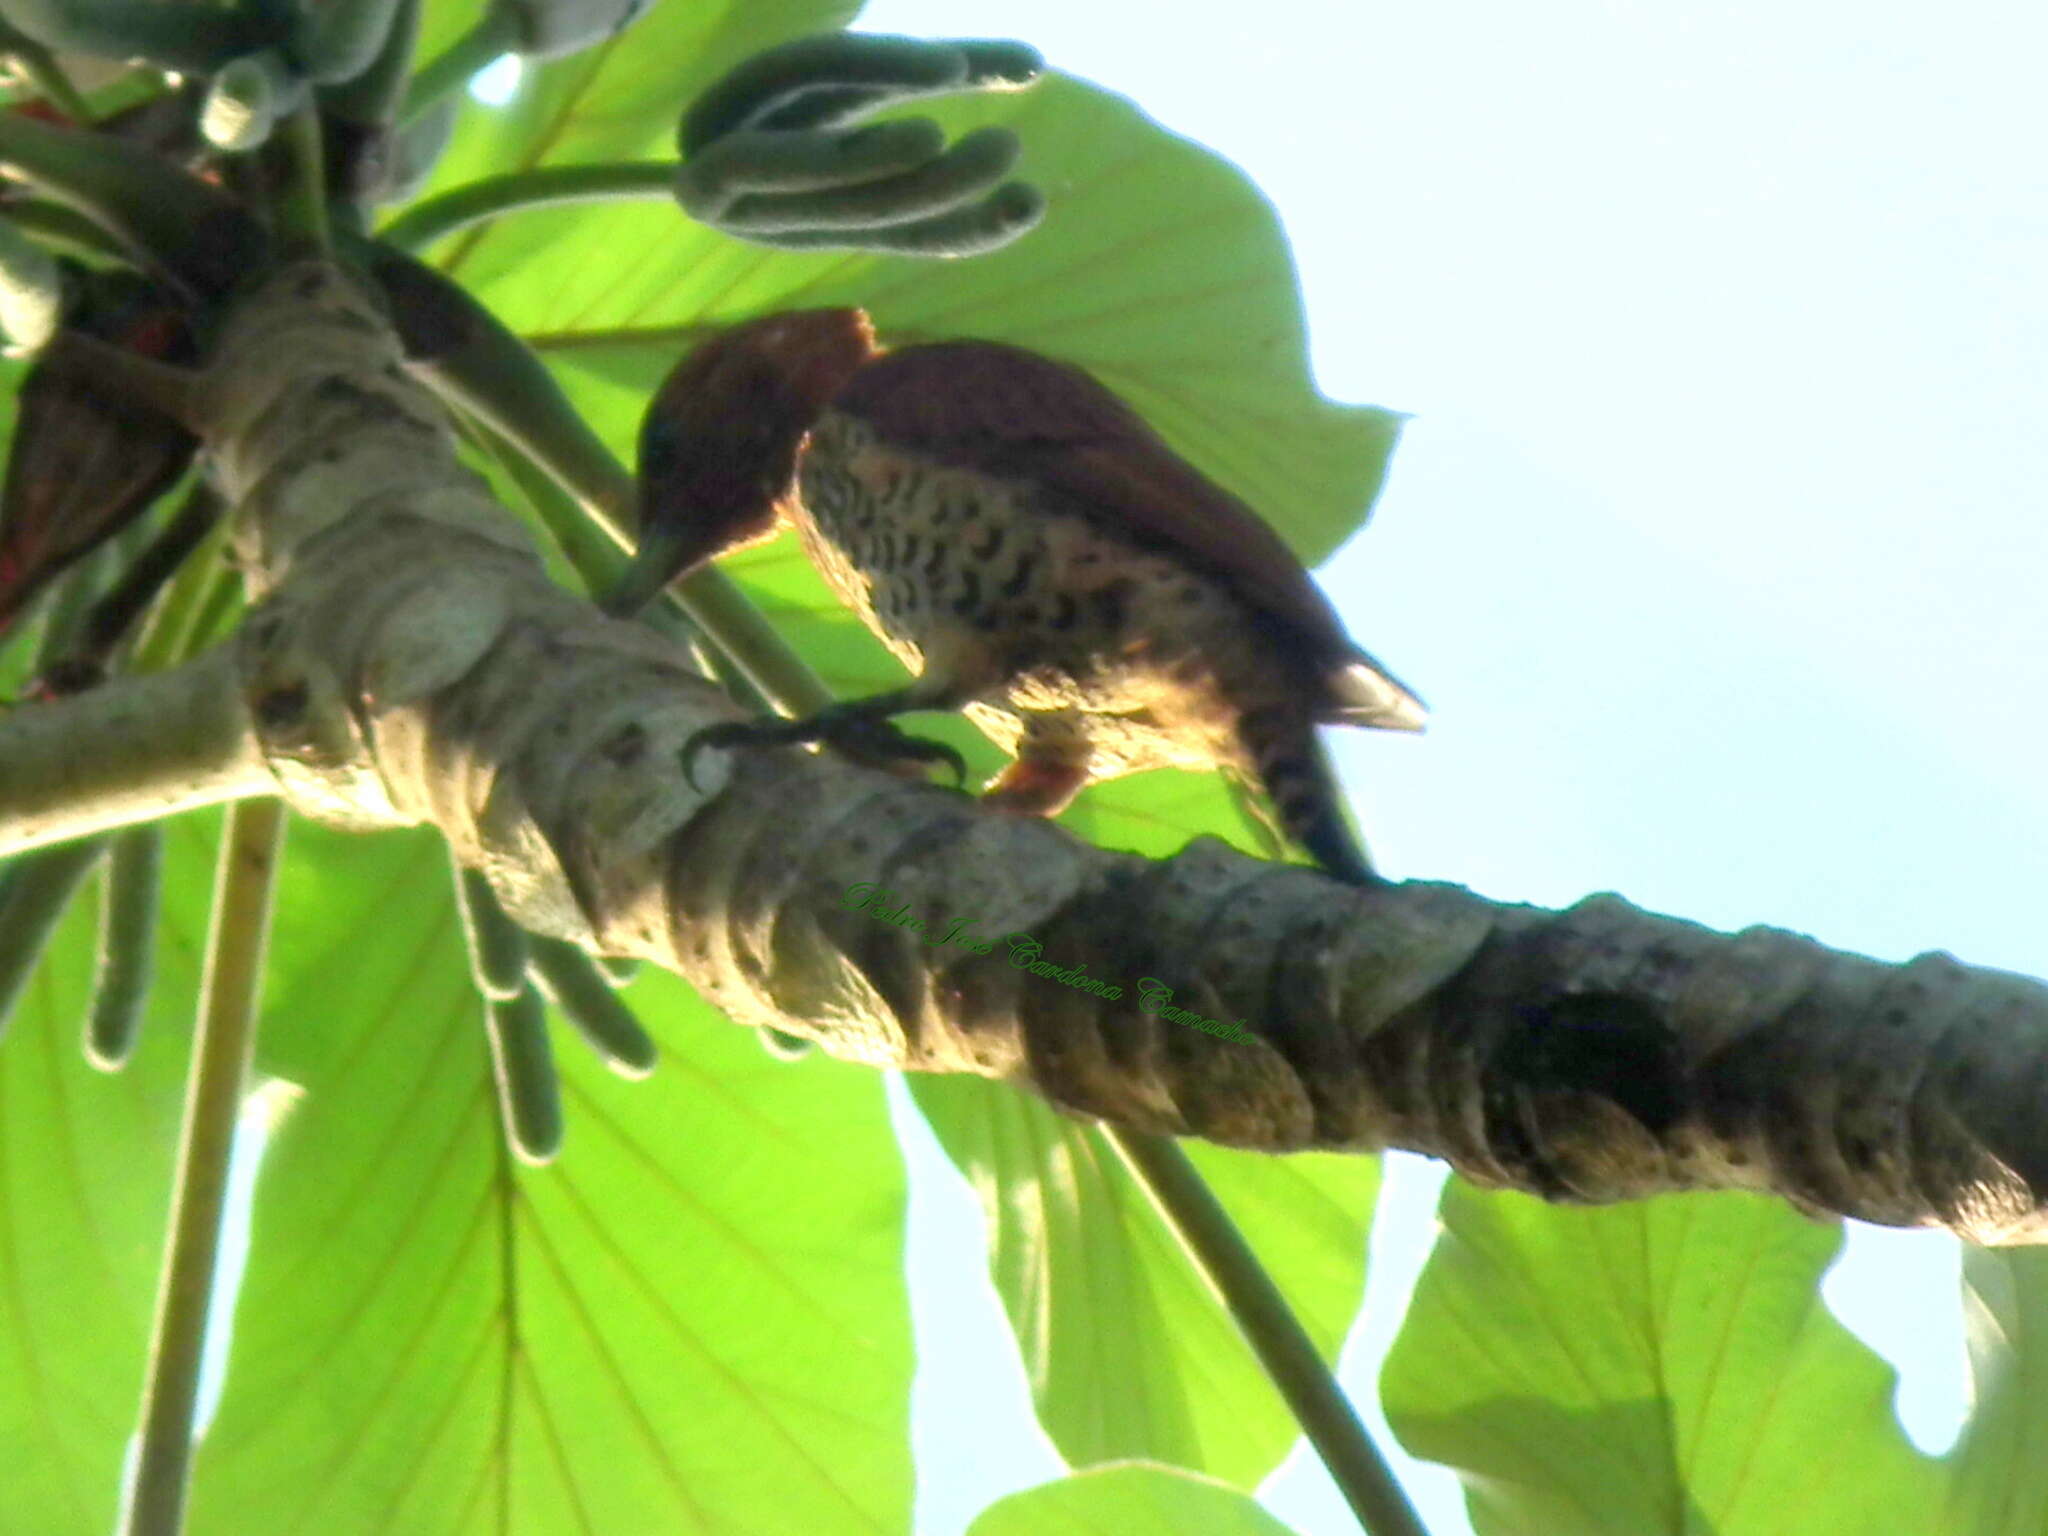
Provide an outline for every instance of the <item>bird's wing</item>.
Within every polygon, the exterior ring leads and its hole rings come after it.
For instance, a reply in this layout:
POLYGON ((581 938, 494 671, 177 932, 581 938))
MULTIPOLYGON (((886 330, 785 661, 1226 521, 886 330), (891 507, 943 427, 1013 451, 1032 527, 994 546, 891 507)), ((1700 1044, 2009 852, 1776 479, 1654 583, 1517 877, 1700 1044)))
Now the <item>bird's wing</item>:
POLYGON ((1051 501, 1113 528, 1138 543, 1170 552, 1220 580, 1261 617, 1294 637, 1312 662, 1336 674, 1363 667, 1380 676, 1386 687, 1339 690, 1338 709, 1363 721, 1365 716, 1421 718, 1420 702, 1350 640, 1333 608, 1285 541, 1247 505, 1176 454, 1130 406, 1083 370, 1016 347, 991 342, 955 341, 892 349, 864 366, 833 401, 833 408, 867 420, 882 441, 953 465, 1026 482, 1051 501))

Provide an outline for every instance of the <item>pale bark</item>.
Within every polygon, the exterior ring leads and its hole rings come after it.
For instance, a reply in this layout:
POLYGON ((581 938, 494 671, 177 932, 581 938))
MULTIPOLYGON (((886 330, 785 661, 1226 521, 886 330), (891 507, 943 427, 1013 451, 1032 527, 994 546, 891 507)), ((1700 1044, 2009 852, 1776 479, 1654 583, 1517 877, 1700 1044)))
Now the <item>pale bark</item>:
MULTIPOLYGON (((1883 1222, 1945 1225, 1981 1241, 2038 1240, 2048 1179, 2048 986, 1933 956, 1891 967, 1762 928, 1727 937, 1598 896, 1562 913, 1490 903, 1454 887, 1415 883, 1362 893, 1201 840, 1164 863, 1098 850, 1049 825, 983 812, 967 797, 798 752, 704 755, 697 791, 678 772, 678 748, 731 709, 680 652, 643 626, 614 622, 548 582, 519 522, 456 462, 452 433, 372 308, 328 268, 304 266, 250 301, 224 336, 204 393, 217 469, 239 507, 237 544, 261 603, 235 642, 244 719, 298 810, 349 826, 434 822, 525 924, 674 968, 740 1024, 770 1024, 876 1066, 1009 1077, 1073 1112, 1265 1150, 1401 1146, 1442 1157, 1473 1179, 1561 1199, 1608 1201, 1674 1189, 1748 1188, 1883 1222), (1174 1006, 1243 1027, 1225 1039, 1141 1008, 1144 979, 1172 988, 1174 1006), (1020 968, 1011 935, 1028 935, 1064 980, 1020 968), (988 953, 937 941, 957 921, 993 943, 988 953), (1115 1000, 1077 989, 1078 972, 1123 990, 1115 1000)), ((0 817, 37 791, 13 779, 0 817)), ((43 706, 54 729, 88 705, 43 706)))
POLYGON ((58 706, 23 706, 0 715, 0 858, 34 847, 209 804, 269 792, 273 782, 239 703, 234 654, 223 648, 174 671, 121 678, 58 706))

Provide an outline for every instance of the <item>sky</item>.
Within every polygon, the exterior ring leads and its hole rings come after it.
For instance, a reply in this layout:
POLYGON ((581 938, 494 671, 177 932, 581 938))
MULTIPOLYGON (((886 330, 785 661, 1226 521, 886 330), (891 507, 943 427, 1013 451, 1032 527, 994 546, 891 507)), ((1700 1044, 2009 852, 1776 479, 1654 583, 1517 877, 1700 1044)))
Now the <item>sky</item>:
MULTIPOLYGON (((2039 874, 2048 866, 2048 602, 2048 431, 2048 97, 2038 87, 2048 13, 2009 2, 1927 7, 1821 0, 1655 5, 1467 0, 1419 6, 1278 0, 1238 8, 1109 0, 879 0, 858 26, 934 36, 1025 36, 1057 67, 1115 90, 1243 167, 1278 207, 1300 264, 1317 381, 1328 396, 1414 413, 1371 525, 1318 572, 1356 636, 1431 701, 1427 736, 1331 738, 1383 868, 1552 907, 1604 890, 1724 929, 1766 922, 1887 960, 1943 948, 1973 963, 2048 974, 2039 874)), ((912 1295, 924 1361, 916 1410, 920 1536, 956 1536, 992 1496, 1057 1475, 982 1264, 979 1210, 910 1112, 898 1112, 914 1167, 912 1295)), ((1824 1294, 1846 1323, 1902 1368, 1901 1421, 1931 1451, 1954 1436, 1964 1391, 1954 1243, 1940 1235, 1857 1229, 1824 1294)), ((1428 1239, 1433 1170, 1399 1157, 1376 1231, 1365 1325, 1346 1348, 1339 1377, 1394 1450, 1372 1405, 1379 1362, 1428 1239)), ((1317 1465, 1299 1451, 1260 1494, 1275 1514, 1309 1536, 1356 1529, 1317 1465)), ((1394 1457, 1435 1536, 1469 1531, 1452 1477, 1394 1457)))

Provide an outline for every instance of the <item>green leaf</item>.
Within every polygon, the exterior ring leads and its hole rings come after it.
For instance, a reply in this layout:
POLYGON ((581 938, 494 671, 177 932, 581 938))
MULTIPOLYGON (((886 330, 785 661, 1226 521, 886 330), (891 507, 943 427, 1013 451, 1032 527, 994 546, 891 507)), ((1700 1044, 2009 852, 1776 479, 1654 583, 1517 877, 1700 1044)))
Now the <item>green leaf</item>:
POLYGON ((297 826, 265 1002, 262 1065, 306 1090, 277 1133, 261 1175, 226 1397, 197 1462, 194 1536, 251 1531, 359 1532, 751 1530, 770 1507, 789 1530, 905 1531, 912 1488, 907 1433, 911 1356, 902 1263, 903 1178, 873 1072, 820 1058, 795 1068, 771 1061, 669 975, 649 972, 625 994, 660 1041, 661 1067, 643 1083, 618 1080, 555 1026, 568 1132, 560 1158, 546 1170, 515 1165, 500 1139, 480 1008, 468 976, 443 850, 431 833, 351 838, 297 826))
POLYGON ((2048 1396, 2042 1389, 2042 1373, 2048 1366, 2048 1254, 2038 1250, 1963 1249, 1963 1274, 1972 1382, 1973 1414, 1945 1465, 1951 1476, 1947 1518, 1938 1528, 1974 1536, 2031 1536, 2048 1526, 2048 1482, 2040 1475, 2048 1449, 2048 1396))
POLYGON ((1168 1468, 1133 1464, 1086 1471, 1004 1498, 989 1506, 970 1526, 966 1536, 1097 1536, 1112 1530, 1119 1536, 1185 1536, 1196 1531, 1205 1536, 1287 1536, 1290 1529, 1239 1491, 1168 1468))
POLYGON ((952 136, 992 123, 1012 128, 1025 147, 1022 175, 1046 188, 1052 211, 1033 235, 993 255, 952 263, 851 252, 806 256, 764 250, 692 225, 668 205, 607 206, 511 215, 482 233, 451 265, 509 325, 535 338, 563 369, 573 397, 620 452, 629 455, 641 404, 683 348, 688 328, 799 305, 864 304, 890 342, 973 335, 1031 346, 1085 366, 1131 400, 1188 458, 1246 498, 1310 560, 1324 556, 1359 525, 1383 477, 1398 418, 1377 409, 1332 405, 1314 392, 1307 373, 1298 289, 1284 237, 1268 203, 1240 172, 1205 149, 1167 133, 1121 97, 1056 76, 1027 91, 925 104, 952 136))
MULTIPOLYGON (((987 1219, 992 1274, 1024 1359, 1040 1419, 1067 1461, 1079 1465, 1136 1457, 1176 1463, 1249 1487, 1279 1464, 1299 1430, 1228 1315, 1099 1132, 1064 1118, 1006 1085, 965 1077, 913 1076, 913 1093, 943 1145, 977 1190, 987 1219)), ((1308 1154, 1285 1157, 1242 1153, 1191 1142, 1183 1146, 1281 1286, 1326 1360, 1333 1359, 1362 1296, 1366 1237, 1378 1180, 1378 1162, 1354 1155, 1308 1154)))
POLYGON ((1382 1376, 1383 1399, 1392 1425, 1409 1451, 1459 1469, 1479 1536, 1638 1536, 1647 1531, 1713 1531, 1719 1536, 1807 1531, 1843 1536, 1937 1529, 1935 1467, 1906 1441, 1890 1408, 1896 1376, 1821 1305, 1817 1283, 1840 1248, 1840 1229, 1806 1221, 1772 1198, 1739 1194, 1671 1196, 1605 1209, 1553 1208, 1524 1195, 1482 1193, 1454 1180, 1446 1189, 1441 1235, 1382 1376))
POLYGON ((163 906, 151 1017, 127 1069, 109 1076, 88 1068, 81 1047, 97 944, 96 902, 89 886, 78 894, 18 1007, 0 1052, 0 1489, 0 1529, 25 1532, 92 1532, 112 1529, 125 1447, 136 1420, 168 1204, 168 1191, 210 899, 219 816, 208 811, 168 823, 163 906))

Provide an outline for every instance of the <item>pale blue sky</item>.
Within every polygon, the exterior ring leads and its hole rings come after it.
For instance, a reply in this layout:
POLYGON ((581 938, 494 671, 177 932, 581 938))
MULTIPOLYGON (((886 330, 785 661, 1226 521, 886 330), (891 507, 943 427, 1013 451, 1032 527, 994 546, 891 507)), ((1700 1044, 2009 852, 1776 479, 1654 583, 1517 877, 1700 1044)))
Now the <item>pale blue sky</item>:
MULTIPOLYGON (((1600 889, 1724 928, 1765 921, 1887 959, 1935 948, 2034 975, 2048 970, 2039 877, 2048 866, 2048 602, 2048 438, 2035 423, 2048 395, 2048 112, 2039 83, 2048 15, 2012 2, 1928 7, 1801 0, 1686 5, 1488 0, 1406 6, 1279 0, 1229 7, 1104 0, 879 0, 859 23, 868 30, 1028 37, 1056 66, 1111 87, 1245 167, 1281 210, 1302 268, 1318 380, 1329 395, 1415 412, 1372 527, 1320 572, 1358 637, 1425 692, 1437 714, 1425 738, 1340 737, 1341 760, 1382 862, 1398 875, 1457 880, 1495 897, 1559 905, 1600 889)), ((926 1365, 917 1417, 922 1536, 955 1536, 992 1496, 1056 1474, 980 1263, 977 1210, 929 1146, 918 1158, 913 1280, 926 1365)), ((1828 1299, 1906 1371, 1901 1416, 1924 1445, 1945 1445, 1961 1407, 1954 1246, 1938 1236, 1857 1234, 1828 1299)), ((1347 1351, 1341 1377, 1365 1407, 1427 1218, 1408 1179, 1390 1196, 1364 1332, 1347 1351)), ((1312 1536, 1354 1528, 1325 1479, 1298 1454, 1263 1493, 1276 1514, 1312 1536)), ((1441 1471, 1416 1473, 1412 1487, 1437 1536, 1467 1531, 1455 1487, 1441 1471)))

